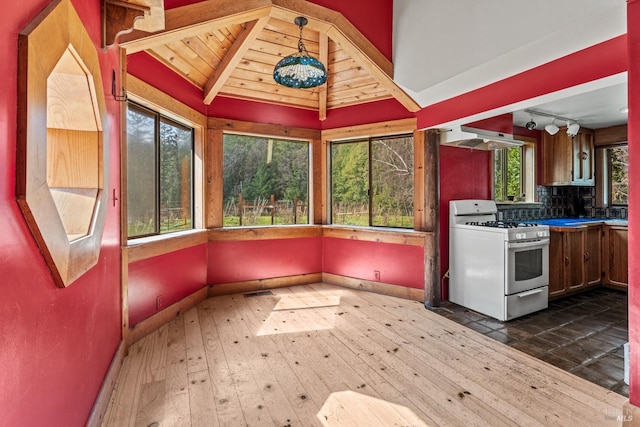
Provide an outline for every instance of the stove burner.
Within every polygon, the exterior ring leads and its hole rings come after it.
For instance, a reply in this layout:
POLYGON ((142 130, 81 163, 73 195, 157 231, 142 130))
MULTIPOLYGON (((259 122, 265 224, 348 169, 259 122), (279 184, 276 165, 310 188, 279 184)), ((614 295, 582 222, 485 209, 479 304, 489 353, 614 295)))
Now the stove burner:
POLYGON ((473 222, 466 222, 466 225, 480 226, 498 228, 516 228, 531 227, 535 227, 539 224, 531 223, 526 223, 515 221, 493 221, 479 222, 475 221, 473 222))

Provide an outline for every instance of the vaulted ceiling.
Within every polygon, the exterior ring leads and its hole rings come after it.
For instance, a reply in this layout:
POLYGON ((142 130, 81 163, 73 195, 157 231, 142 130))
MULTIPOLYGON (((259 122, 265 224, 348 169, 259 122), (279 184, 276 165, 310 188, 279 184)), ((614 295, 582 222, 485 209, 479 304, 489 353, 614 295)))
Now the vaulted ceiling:
MULTIPOLYGON (((394 98, 410 111, 418 111, 421 107, 393 82, 393 64, 341 14, 326 8, 301 0, 252 0, 246 1, 206 0, 198 3, 164 11, 164 29, 153 33, 137 30, 119 37, 119 45, 128 54, 144 51, 165 65, 202 91, 202 101, 208 104, 218 95, 266 102, 318 111, 319 119, 324 119, 329 109, 394 98), (294 89, 277 84, 273 78, 274 65, 281 59, 296 52, 300 30, 293 22, 297 16, 304 16, 309 20, 303 31, 303 41, 309 53, 325 64, 328 74, 327 84, 311 89, 294 89)), ((111 19, 106 26, 119 25, 111 19)))

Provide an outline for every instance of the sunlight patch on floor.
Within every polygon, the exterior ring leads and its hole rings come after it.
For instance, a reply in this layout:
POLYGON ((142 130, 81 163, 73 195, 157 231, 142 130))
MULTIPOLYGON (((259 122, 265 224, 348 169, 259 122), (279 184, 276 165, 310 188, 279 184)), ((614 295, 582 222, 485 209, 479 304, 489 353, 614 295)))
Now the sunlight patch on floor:
POLYGON ((311 308, 338 306, 340 303, 342 291, 328 291, 324 292, 312 292, 294 293, 281 295, 280 299, 274 308, 273 311, 284 310, 311 308))
POLYGON ((429 426, 423 421, 409 408, 380 399, 365 395, 352 391, 333 392, 327 399, 318 413, 317 417, 325 427, 352 426, 382 427, 393 426, 427 427, 429 426))
POLYGON ((335 291, 301 292, 278 295, 280 299, 258 332, 256 336, 290 333, 295 333, 312 331, 334 329, 336 319, 339 315, 339 308, 342 290, 335 291), (311 308, 315 310, 306 310, 311 308))

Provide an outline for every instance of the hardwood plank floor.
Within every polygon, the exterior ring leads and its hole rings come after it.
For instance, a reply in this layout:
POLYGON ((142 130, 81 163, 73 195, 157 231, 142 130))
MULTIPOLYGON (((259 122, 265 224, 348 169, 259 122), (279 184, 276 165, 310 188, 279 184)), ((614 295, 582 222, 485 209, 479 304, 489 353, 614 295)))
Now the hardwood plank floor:
POLYGON ((241 294, 209 298, 132 346, 122 369, 105 417, 104 426, 441 426, 566 426, 570 425, 595 426, 622 425, 615 417, 621 414, 626 398, 502 344, 425 309, 422 303, 318 283, 272 290, 272 295, 245 296, 241 294))

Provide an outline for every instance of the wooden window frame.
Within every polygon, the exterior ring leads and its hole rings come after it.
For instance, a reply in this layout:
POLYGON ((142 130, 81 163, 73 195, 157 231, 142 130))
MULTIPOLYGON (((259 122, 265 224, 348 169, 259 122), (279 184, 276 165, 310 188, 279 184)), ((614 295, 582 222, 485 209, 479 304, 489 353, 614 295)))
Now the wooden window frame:
MULTIPOLYGON (((368 211, 368 225, 365 227, 378 228, 389 228, 401 230, 408 229, 413 229, 413 225, 405 227, 395 227, 388 225, 373 225, 374 215, 373 216, 374 206, 374 198, 373 189, 374 185, 373 162, 373 146, 374 140, 379 139, 412 138, 414 149, 413 155, 414 155, 412 167, 415 173, 415 135, 410 132, 400 134, 380 135, 376 135, 351 139, 346 139, 329 141, 329 146, 328 169, 329 167, 327 193, 329 197, 328 209, 329 209, 328 217, 332 225, 345 225, 333 223, 333 207, 332 194, 333 182, 332 184, 333 168, 331 158, 331 147, 335 144, 367 143, 368 181, 367 191, 368 211)), ((415 203, 415 190, 414 192, 413 202, 415 203)), ((415 177, 413 185, 415 186, 415 177)), ((415 208, 413 213, 415 216, 415 208)))
MULTIPOLYGON (((536 182, 536 171, 537 167, 536 160, 536 140, 533 138, 518 136, 517 139, 523 141, 521 157, 521 188, 520 193, 525 193, 525 200, 516 200, 516 202, 533 203, 537 201, 536 182)), ((492 178, 491 183, 491 191, 492 197, 495 201, 495 150, 491 157, 491 174, 492 178)), ((497 201, 497 203, 510 203, 506 200, 502 201, 497 201)), ((507 172, 505 167, 505 179, 507 172)))
POLYGON ((193 216, 192 229, 132 239, 128 239, 127 226, 127 193, 126 189, 127 173, 126 151, 127 147, 126 134, 126 103, 123 103, 123 136, 121 146, 121 178, 122 182, 121 203, 122 212, 121 229, 122 241, 137 244, 141 244, 161 239, 171 239, 203 229, 205 225, 204 210, 205 199, 204 195, 205 191, 204 165, 205 159, 206 124, 207 117, 131 75, 126 75, 127 96, 129 100, 177 123, 193 129, 193 181, 192 185, 193 197, 192 212, 193 216))
MULTIPOLYGON (((238 135, 259 138, 276 139, 281 141, 286 140, 302 144, 307 144, 308 152, 308 160, 307 164, 308 172, 307 192, 308 218, 307 223, 303 224, 272 224, 273 227, 303 226, 313 224, 313 191, 314 187, 313 182, 313 140, 304 138, 284 137, 276 135, 250 132, 229 131, 222 131, 222 143, 224 146, 224 135, 238 135)), ((224 226, 224 221, 222 226, 226 229, 237 228, 248 228, 267 227, 264 225, 250 225, 224 226)), ((222 175, 224 178, 224 147, 222 147, 222 175)), ((222 202, 224 206, 224 193, 222 196, 222 202)), ((224 220, 224 211, 223 213, 223 222, 224 220)))
POLYGON ((150 114, 154 121, 154 144, 155 154, 154 159, 156 168, 154 179, 154 190, 156 194, 154 218, 155 228, 152 233, 130 236, 127 230, 127 235, 129 240, 137 239, 154 236, 166 235, 194 229, 194 211, 193 207, 194 195, 194 165, 195 132, 193 128, 172 118, 167 117, 162 113, 139 104, 133 101, 129 100, 128 107, 141 112, 150 114), (162 218, 161 211, 162 207, 160 182, 161 180, 161 163, 162 140, 161 129, 162 123, 169 124, 177 128, 181 128, 191 133, 191 146, 190 150, 191 154, 191 186, 190 191, 191 209, 190 213, 191 227, 187 229, 179 230, 171 232, 161 232, 161 225, 162 218))

